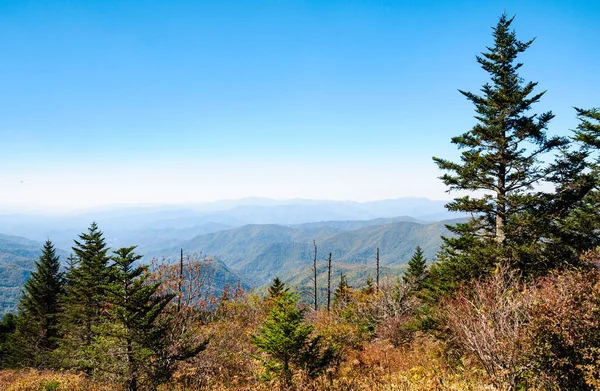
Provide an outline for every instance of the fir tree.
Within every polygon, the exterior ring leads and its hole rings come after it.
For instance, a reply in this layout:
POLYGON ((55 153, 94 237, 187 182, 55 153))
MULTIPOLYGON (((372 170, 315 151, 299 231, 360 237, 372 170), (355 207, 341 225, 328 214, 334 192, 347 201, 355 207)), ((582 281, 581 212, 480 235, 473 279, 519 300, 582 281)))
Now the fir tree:
MULTIPOLYGON (((600 150, 600 108, 585 109, 575 108, 580 123, 575 131, 575 140, 583 143, 586 149, 596 151, 600 150)), ((598 160, 595 164, 598 165, 598 160)))
POLYGON ((75 283, 72 279, 77 274, 73 271, 77 268, 78 259, 72 254, 70 254, 66 261, 66 265, 64 277, 65 283, 65 289, 67 289, 75 283))
POLYGON ((158 353, 165 348, 163 335, 165 325, 159 318, 163 311, 175 295, 156 295, 161 282, 149 283, 147 267, 134 265, 143 257, 134 253, 135 246, 116 250, 112 259, 114 263, 110 268, 111 281, 105 288, 106 298, 108 305, 108 322, 102 327, 103 331, 96 343, 97 351, 103 356, 109 353, 115 362, 108 368, 101 368, 108 362, 112 362, 110 357, 99 360, 98 369, 112 371, 121 379, 125 390, 132 391, 138 390, 143 382, 146 386, 159 381, 157 374, 158 370, 154 367, 158 353), (117 352, 123 352, 121 358, 117 354, 111 355, 110 351, 117 352), (103 349, 109 346, 108 353, 103 349))
POLYGON ((475 105, 477 123, 470 131, 451 139, 463 151, 460 163, 434 158, 439 168, 447 172, 441 178, 450 191, 474 191, 482 196, 462 196, 447 204, 448 210, 469 213, 472 217, 468 222, 447 226, 455 236, 444 238, 444 245, 439 256, 441 262, 432 268, 431 273, 443 289, 454 286, 459 282, 489 273, 497 262, 509 262, 512 267, 520 269, 525 275, 542 273, 563 264, 578 261, 573 255, 565 259, 562 254, 556 254, 548 243, 561 240, 561 224, 556 222, 573 210, 589 189, 589 181, 582 181, 582 173, 585 168, 581 155, 568 155, 575 165, 545 164, 543 159, 550 152, 559 152, 568 150, 569 140, 565 137, 547 137, 546 128, 554 115, 550 112, 530 115, 531 106, 540 101, 545 92, 534 92, 537 83, 523 81, 518 72, 523 64, 517 62, 517 56, 528 49, 534 41, 521 42, 510 29, 513 19, 503 14, 494 30, 494 45, 476 59, 483 69, 490 74, 491 82, 483 85, 480 96, 471 92, 459 91, 475 105), (536 191, 538 186, 549 182, 557 185, 557 192, 544 193, 536 191), (556 182, 575 184, 579 187, 564 194, 558 193, 569 188, 556 182))
POLYGON ((31 272, 30 278, 26 282, 24 286, 24 291, 20 301, 20 310, 39 320, 43 327, 44 333, 49 340, 51 340, 57 337, 56 325, 60 299, 64 292, 64 278, 63 274, 60 270, 60 260, 51 241, 47 240, 44 245, 41 256, 35 264, 35 270, 31 272))
POLYGON ((289 293, 289 289, 284 282, 283 282, 277 277, 275 277, 271 285, 268 289, 268 293, 271 298, 276 298, 285 293, 289 293))
POLYGON ((321 373, 332 361, 334 357, 333 348, 322 349, 320 336, 312 336, 313 326, 305 323, 304 316, 306 310, 298 308, 298 296, 284 289, 276 298, 266 320, 259 329, 258 333, 252 336, 252 343, 269 356, 263 363, 266 370, 264 376, 268 380, 274 375, 278 376, 287 387, 291 387, 294 369, 304 370, 308 376, 314 377, 321 373))
POLYGON ((417 246, 413 255, 411 259, 408 263, 408 267, 403 277, 403 281, 406 283, 415 283, 418 288, 425 274, 427 269, 426 264, 427 261, 420 246, 417 246))
POLYGON ((363 294, 369 295, 372 294, 376 292, 376 288, 373 281, 373 278, 369 276, 368 278, 367 276, 366 285, 360 289, 363 294))
POLYGON ((86 354, 86 349, 90 346, 97 334, 96 328, 103 322, 106 308, 105 287, 109 281, 107 247, 102 233, 95 222, 90 225, 87 233, 79 234, 79 240, 75 240, 73 260, 67 274, 67 286, 65 298, 62 304, 63 310, 61 325, 64 336, 61 342, 61 349, 67 361, 66 365, 89 372, 94 368, 86 354))
POLYGON ((600 227, 600 154, 600 109, 596 108, 587 110, 575 108, 580 123, 574 133, 573 140, 581 145, 578 151, 565 153, 562 161, 557 162, 557 173, 551 178, 560 191, 561 197, 547 202, 546 208, 559 209, 560 205, 569 202, 573 199, 579 200, 574 208, 561 218, 555 228, 560 239, 552 249, 557 256, 570 257, 579 257, 582 251, 595 248, 600 245, 600 238, 598 234, 600 227), (572 171, 577 171, 579 175, 570 175, 572 171), (563 179, 570 178, 569 182, 563 179), (566 250, 567 254, 563 254, 566 250))
POLYGON ((16 330, 9 342, 11 354, 14 366, 23 366, 43 368, 49 366, 49 355, 56 348, 59 335, 58 323, 59 309, 59 302, 64 294, 64 279, 63 274, 60 270, 60 260, 51 241, 47 240, 44 245, 41 256, 35 264, 35 268, 24 285, 22 294, 19 304, 19 312, 16 322, 16 330))
POLYGON ((346 275, 342 274, 340 276, 340 282, 334 293, 334 302, 333 300, 334 307, 339 307, 346 304, 350 303, 351 287, 348 285, 346 275))
POLYGON ((10 366, 9 347, 8 341, 11 339, 14 332, 16 328, 16 318, 14 314, 10 313, 5 313, 0 322, 0 369, 10 366))

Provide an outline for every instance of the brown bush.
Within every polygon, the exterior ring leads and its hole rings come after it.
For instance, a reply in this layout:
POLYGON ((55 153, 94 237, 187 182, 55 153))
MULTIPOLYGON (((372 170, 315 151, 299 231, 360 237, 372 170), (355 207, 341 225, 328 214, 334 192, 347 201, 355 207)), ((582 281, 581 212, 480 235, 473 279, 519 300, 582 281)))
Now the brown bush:
MULTIPOLYGON (((576 271, 562 271, 526 284, 520 281, 514 272, 501 267, 494 275, 484 281, 476 282, 460 290, 453 299, 446 300, 442 306, 442 320, 451 339, 462 351, 475 357, 489 375, 495 387, 512 391, 518 384, 547 389, 592 391, 600 389, 600 272, 594 268, 576 271)), ((596 251, 584 254, 591 266, 599 259, 596 251)))
POLYGON ((361 290, 353 291, 349 300, 333 310, 341 318, 360 327, 363 333, 373 336, 377 336, 377 329, 381 323, 391 318, 404 319, 413 316, 420 303, 414 294, 413 287, 398 280, 388 279, 384 279, 381 284, 378 293, 374 290, 361 290))
POLYGON ((531 331, 533 338, 532 354, 536 357, 539 371, 545 374, 546 382, 565 390, 600 390, 600 273, 596 270, 582 272, 569 272, 553 275, 539 280, 531 292, 532 300, 531 314, 532 318, 531 331))
POLYGON ((412 321, 412 316, 405 315, 403 316, 395 316, 383 319, 376 329, 376 333, 377 337, 389 341, 393 346, 398 347, 405 345, 410 342, 414 334, 414 332, 406 326, 412 321))
MULTIPOLYGON (((335 367, 311 382, 301 371, 294 375, 293 390, 300 391, 403 390, 407 391, 513 389, 523 386, 530 390, 600 390, 600 271, 591 267, 585 270, 557 273, 526 284, 513 272, 501 267, 489 278, 464 287, 454 297, 440 303, 443 334, 407 331, 419 302, 399 284, 382 284, 380 292, 354 291, 349 300, 328 313, 311 311, 307 317, 327 345, 336 345, 341 353, 335 367), (440 334, 451 338, 439 338, 440 334)), ((184 297, 182 308, 171 307, 172 314, 179 322, 175 331, 187 341, 211 340, 206 349, 197 356, 178 363, 173 377, 160 391, 237 390, 277 390, 282 385, 260 382, 256 376, 260 367, 256 351, 249 338, 263 321, 271 302, 233 288, 204 308, 197 307, 191 312, 184 312, 194 301, 184 297)), ((118 387, 92 380, 80 374, 66 372, 0 371, 0 391, 63 390, 118 391, 118 387)), ((585 254, 591 266, 600 258, 596 252, 585 254)))
POLYGON ((232 296, 223 300, 215 311, 214 320, 198 329, 201 338, 209 340, 207 348, 197 356, 184 362, 180 363, 174 376, 174 384, 196 390, 207 389, 219 389, 219 387, 227 387, 243 389, 251 385, 256 386, 256 380, 257 364, 254 358, 256 351, 250 340, 250 335, 255 332, 265 316, 265 303, 256 295, 246 295, 236 290, 232 296))
POLYGON ((473 355, 487 372, 493 384, 500 389, 513 390, 535 365, 531 353, 530 325, 531 319, 530 309, 531 299, 515 272, 500 266, 491 277, 484 281, 477 281, 471 286, 461 289, 454 298, 445 301, 442 305, 442 314, 444 323, 454 342, 469 354, 473 355))

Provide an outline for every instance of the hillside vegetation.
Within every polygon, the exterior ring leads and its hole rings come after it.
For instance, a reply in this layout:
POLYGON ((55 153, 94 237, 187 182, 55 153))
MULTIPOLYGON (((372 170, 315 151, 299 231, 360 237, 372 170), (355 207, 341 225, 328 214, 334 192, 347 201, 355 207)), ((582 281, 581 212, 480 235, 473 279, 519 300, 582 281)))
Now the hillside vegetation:
MULTIPOLYGON (((476 108, 474 127, 451 139, 461 153, 456 161, 435 157, 444 185, 460 194, 446 205, 447 210, 471 217, 431 225, 415 221, 337 222, 296 225, 250 224, 196 236, 160 253, 168 258, 144 263, 135 245, 113 249, 96 222, 75 238, 68 268, 61 267, 60 256, 51 240, 47 240, 24 286, 17 313, 4 315, 0 324, 0 388, 7 391, 110 390, 129 391, 266 390, 299 391, 407 390, 600 391, 600 108, 574 108, 579 124, 569 137, 547 134, 554 113, 531 114, 546 92, 521 76, 519 58, 535 41, 520 41, 512 27, 513 19, 504 13, 493 28, 493 43, 475 60, 490 77, 478 92, 459 91, 476 108), (232 271, 267 285, 263 291, 249 291, 240 283, 231 284, 232 271), (218 256, 212 260, 199 256, 176 258, 182 246, 188 251, 218 256)), ((266 223, 282 209, 256 199, 256 208, 240 208, 246 219, 260 214, 266 223)), ((21 238, 5 238, 9 256, 17 262, 32 249, 31 243, 21 238)), ((291 220, 300 220, 321 207, 309 202, 293 208, 291 220)), ((336 203, 334 213, 368 214, 355 203, 336 203)), ((395 209, 392 201, 374 204, 395 209)), ((162 211, 161 217, 182 212, 162 211)))
MULTIPOLYGON (((229 284, 240 282, 245 289, 251 286, 259 288, 270 282, 273 277, 279 275, 295 287, 301 287, 306 279, 301 277, 306 274, 313 257, 313 241, 317 242, 320 254, 318 261, 321 267, 329 252, 332 252, 336 267, 336 273, 346 273, 350 282, 355 285, 364 284, 368 276, 373 277, 375 272, 375 250, 380 247, 382 266, 386 266, 385 273, 390 276, 398 275, 402 269, 397 267, 406 263, 417 245, 422 246, 431 261, 441 244, 440 235, 448 233, 443 223, 418 223, 408 216, 393 218, 382 218, 370 220, 313 222, 296 225, 247 225, 230 229, 220 224, 209 224, 179 229, 156 229, 140 231, 129 234, 147 244, 137 248, 148 264, 152 258, 178 260, 182 248, 186 257, 207 257, 214 260, 215 289, 220 290, 229 284), (180 239, 199 233, 191 239, 180 239)), ((0 270, 5 277, 0 300, 5 312, 14 311, 22 287, 34 265, 34 261, 40 254, 40 243, 19 237, 4 236, 5 240, 0 241, 0 254, 5 254, 0 261, 0 270)), ((106 238, 107 245, 111 247, 126 240, 129 236, 123 236, 118 240, 106 238)), ((58 249, 62 261, 65 265, 69 252, 58 249)))
MULTIPOLYGON (((318 263, 324 262, 330 251, 336 263, 345 264, 349 267, 354 264, 363 264, 365 270, 370 269, 374 271, 375 248, 380 247, 381 264, 387 266, 398 266, 406 263, 416 247, 420 245, 429 259, 433 258, 442 242, 440 236, 450 234, 445 227, 446 222, 427 224, 392 219, 378 219, 365 221, 323 222, 291 226, 269 225, 250 225, 200 236, 179 244, 187 251, 214 255, 223 260, 231 269, 258 286, 268 283, 273 277, 296 273, 313 263, 314 251, 313 240, 318 244, 318 263)), ((162 256, 171 256, 179 251, 177 247, 158 251, 162 256)), ((408 218, 397 218, 403 220, 408 218)))
MULTIPOLYGON (((41 250, 42 244, 22 237, 5 235, 0 234, 0 315, 9 312, 16 312, 18 302, 22 288, 30 273, 34 268, 36 259, 41 255, 41 250)), ((67 254, 62 252, 63 258, 67 254)))

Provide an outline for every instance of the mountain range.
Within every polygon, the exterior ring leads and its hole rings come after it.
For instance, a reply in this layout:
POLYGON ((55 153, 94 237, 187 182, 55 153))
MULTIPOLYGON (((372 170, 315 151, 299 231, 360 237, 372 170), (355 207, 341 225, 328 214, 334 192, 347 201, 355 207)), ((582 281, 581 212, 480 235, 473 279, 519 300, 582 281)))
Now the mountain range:
MULTIPOLYGON (((16 236, 6 235, 0 234, 0 314, 11 311, 15 311, 19 296, 23 285, 29 276, 30 271, 35 267, 35 262, 41 254, 43 243, 16 236)), ((58 250, 57 253, 64 261, 68 254, 62 250, 58 250)))
POLYGON ((81 213, 50 216, 20 215, 16 214, 0 216, 0 231, 11 235, 0 235, 0 312, 14 311, 21 287, 39 255, 43 240, 51 238, 64 261, 68 255, 69 250, 78 234, 85 231, 91 221, 96 221, 104 232, 107 243, 113 249, 123 246, 138 245, 137 252, 144 255, 144 260, 177 257, 182 248, 187 255, 211 258, 216 290, 239 280, 245 288, 267 285, 273 277, 278 276, 301 289, 311 278, 315 242, 317 246, 318 269, 322 270, 330 252, 336 274, 345 273, 352 284, 363 284, 367 277, 374 277, 375 253, 379 247, 383 275, 399 275, 417 245, 422 247, 427 258, 432 260, 441 243, 441 235, 448 235, 445 225, 434 218, 460 217, 444 211, 443 202, 424 199, 402 199, 371 202, 294 200, 286 201, 253 198, 236 201, 223 201, 186 207, 158 206, 135 208, 102 209, 81 213))
POLYGON ((181 242, 178 246, 155 251, 154 255, 166 257, 175 256, 181 247, 187 252, 217 256, 232 270, 255 285, 261 285, 267 283, 273 278, 291 270, 295 270, 312 264, 314 255, 313 240, 317 245, 318 261, 322 263, 331 251, 333 261, 339 264, 349 264, 373 266, 377 246, 380 250, 381 265, 396 266, 407 263, 417 246, 421 246, 429 259, 433 258, 441 243, 441 235, 448 233, 443 223, 418 223, 401 217, 394 219, 382 219, 362 221, 337 221, 289 226, 275 225, 249 225, 203 235, 181 242))

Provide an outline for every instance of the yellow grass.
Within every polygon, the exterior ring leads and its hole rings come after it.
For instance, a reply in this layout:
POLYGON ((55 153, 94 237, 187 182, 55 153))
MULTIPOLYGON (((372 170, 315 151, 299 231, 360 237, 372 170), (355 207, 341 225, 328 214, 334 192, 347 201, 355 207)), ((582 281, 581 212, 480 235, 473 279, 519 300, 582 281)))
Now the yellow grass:
POLYGON ((38 371, 29 369, 18 371, 10 370, 0 371, 0 390, 7 391, 119 391, 113 386, 94 383, 81 374, 66 372, 38 371))

